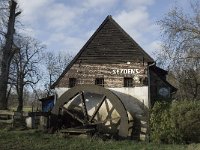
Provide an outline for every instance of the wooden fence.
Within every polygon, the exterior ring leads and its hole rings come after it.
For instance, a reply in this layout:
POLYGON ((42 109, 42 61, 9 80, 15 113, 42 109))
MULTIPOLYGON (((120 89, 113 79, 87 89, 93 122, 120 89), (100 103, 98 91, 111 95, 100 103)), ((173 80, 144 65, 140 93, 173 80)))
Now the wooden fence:
POLYGON ((9 124, 13 127, 14 127, 14 123, 15 124, 20 121, 18 120, 22 120, 23 117, 27 116, 27 113, 11 111, 7 110, 0 110, 0 123, 9 124))
POLYGON ((14 118, 14 112, 13 111, 5 110, 0 110, 0 123, 2 123, 13 124, 14 118))

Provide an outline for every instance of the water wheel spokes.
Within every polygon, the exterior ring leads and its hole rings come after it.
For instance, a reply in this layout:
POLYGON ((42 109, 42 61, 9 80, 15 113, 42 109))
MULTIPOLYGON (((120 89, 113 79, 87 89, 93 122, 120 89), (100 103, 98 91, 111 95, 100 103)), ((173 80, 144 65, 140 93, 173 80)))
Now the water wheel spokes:
POLYGON ((89 121, 90 122, 92 122, 94 118, 98 112, 106 98, 106 96, 104 95, 98 106, 92 115, 89 121))
POLYGON ((60 108, 74 119, 83 124, 85 124, 84 120, 81 119, 76 115, 72 113, 66 108, 64 106, 60 108))
POLYGON ((84 94, 84 92, 82 91, 80 92, 80 96, 82 107, 82 111, 84 115, 84 124, 88 124, 89 119, 87 110, 86 105, 84 94))
MULTIPOLYGON (((121 137, 128 137, 128 116, 125 108, 123 104, 119 98, 114 93, 107 89, 103 87, 95 85, 79 85, 72 88, 67 91, 57 100, 53 109, 52 110, 52 115, 57 116, 61 116, 66 114, 67 115, 62 117, 65 119, 69 119, 67 124, 72 124, 68 127, 79 128, 86 128, 95 127, 95 129, 103 129, 102 132, 107 133, 115 132, 117 134, 121 137), (65 113, 60 113, 63 111, 65 113), (75 121, 73 125, 73 120, 75 121)), ((56 116, 55 118, 54 122, 56 122, 56 116)))

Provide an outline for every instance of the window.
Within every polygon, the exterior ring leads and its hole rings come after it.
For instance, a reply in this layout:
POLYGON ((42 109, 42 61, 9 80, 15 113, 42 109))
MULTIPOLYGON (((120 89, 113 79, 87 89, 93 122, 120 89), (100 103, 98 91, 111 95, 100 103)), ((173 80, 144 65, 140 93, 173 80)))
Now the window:
POLYGON ((76 78, 69 78, 69 88, 71 88, 75 86, 76 84, 76 78))
POLYGON ((103 86, 104 88, 104 78, 96 78, 95 81, 95 85, 103 86))
POLYGON ((131 78, 125 77, 124 80, 124 87, 132 87, 133 85, 133 78, 131 78))

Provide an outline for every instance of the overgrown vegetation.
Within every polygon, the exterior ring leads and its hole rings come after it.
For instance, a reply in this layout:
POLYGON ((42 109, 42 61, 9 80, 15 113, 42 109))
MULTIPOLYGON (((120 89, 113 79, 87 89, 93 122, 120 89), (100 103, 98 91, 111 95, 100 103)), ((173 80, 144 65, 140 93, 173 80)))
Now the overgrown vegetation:
POLYGON ((0 149, 3 150, 9 150, 13 149, 20 150, 27 150, 25 149, 33 150, 37 150, 41 149, 44 150, 67 150, 86 150, 84 149, 91 150, 102 150, 106 149, 111 150, 109 149, 121 150, 119 149, 127 150, 138 149, 149 150, 162 149, 169 150, 173 149, 180 150, 198 150, 200 147, 200 145, 195 144, 189 145, 163 145, 148 143, 140 142, 140 143, 133 141, 128 140, 122 141, 116 141, 112 140, 104 141, 102 139, 94 138, 68 137, 64 137, 58 134, 45 134, 40 131, 40 132, 34 130, 22 131, 2 131, 1 129, 0 134, 0 149))
POLYGON ((171 103, 165 102, 156 102, 154 106, 151 111, 150 125, 151 129, 151 139, 153 142, 162 143, 196 143, 200 142, 200 110, 199 112, 200 105, 200 101, 190 101, 186 100, 184 101, 175 101, 171 103))

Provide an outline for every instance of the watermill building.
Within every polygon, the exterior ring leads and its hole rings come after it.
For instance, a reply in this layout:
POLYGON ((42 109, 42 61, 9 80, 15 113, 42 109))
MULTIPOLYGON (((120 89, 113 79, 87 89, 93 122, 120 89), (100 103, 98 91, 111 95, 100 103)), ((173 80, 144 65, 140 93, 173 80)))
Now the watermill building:
POLYGON ((79 116, 79 106, 83 114, 78 122, 87 125, 88 122, 93 123, 101 121, 101 126, 98 132, 109 130, 108 133, 120 134, 122 136, 137 139, 146 139, 148 134, 148 110, 155 101, 159 99, 169 99, 176 90, 166 79, 167 71, 164 70, 156 66, 154 59, 145 52, 115 21, 111 16, 108 16, 86 43, 74 58, 54 84, 52 86, 55 90, 56 95, 55 108, 53 109, 53 113, 65 113, 72 118, 79 116), (116 96, 118 100, 112 101, 111 99, 116 96), (65 110, 60 111, 61 107, 65 110), (77 100, 79 96, 81 100, 77 100), (120 116, 118 120, 116 116, 120 116), (128 122, 124 124, 122 121, 128 122), (67 100, 64 99, 64 94, 67 100), (70 111, 73 109, 77 111, 70 111), (124 112, 125 109, 126 115, 124 112))

